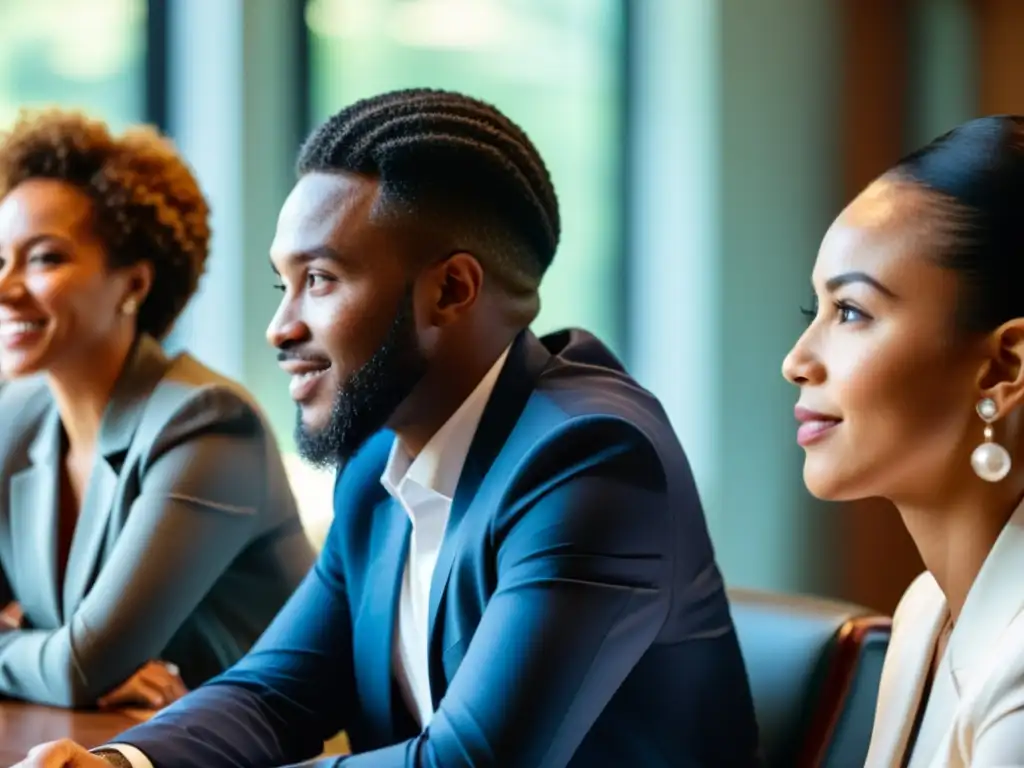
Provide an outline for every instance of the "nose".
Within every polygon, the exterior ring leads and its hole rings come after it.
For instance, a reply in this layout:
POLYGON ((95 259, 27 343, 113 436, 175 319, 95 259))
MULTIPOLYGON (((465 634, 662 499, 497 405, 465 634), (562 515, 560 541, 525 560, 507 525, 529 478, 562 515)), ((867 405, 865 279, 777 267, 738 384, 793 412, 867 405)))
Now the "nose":
POLYGON ((797 342, 785 357, 782 364, 782 376, 791 383, 798 386, 822 384, 826 377, 826 371, 823 364, 810 348, 805 334, 797 342))
POLYGON ((294 344, 308 340, 310 333, 308 327, 294 311, 289 302, 286 300, 281 302, 266 331, 266 339, 271 346, 277 349, 281 349, 294 344))

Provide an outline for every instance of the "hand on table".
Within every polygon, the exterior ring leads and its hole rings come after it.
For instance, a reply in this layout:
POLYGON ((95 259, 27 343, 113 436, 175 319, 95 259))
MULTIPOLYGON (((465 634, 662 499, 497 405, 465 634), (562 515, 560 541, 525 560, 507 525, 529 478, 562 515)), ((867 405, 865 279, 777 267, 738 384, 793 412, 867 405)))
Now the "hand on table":
POLYGON ((13 768, 111 768, 111 764, 102 758, 90 753, 84 748, 69 740, 62 740, 38 746, 32 749, 24 760, 16 764, 13 768))
POLYGON ((98 706, 103 709, 137 707, 159 709, 172 703, 186 694, 187 690, 175 665, 159 661, 151 661, 144 665, 122 684, 98 700, 98 706))

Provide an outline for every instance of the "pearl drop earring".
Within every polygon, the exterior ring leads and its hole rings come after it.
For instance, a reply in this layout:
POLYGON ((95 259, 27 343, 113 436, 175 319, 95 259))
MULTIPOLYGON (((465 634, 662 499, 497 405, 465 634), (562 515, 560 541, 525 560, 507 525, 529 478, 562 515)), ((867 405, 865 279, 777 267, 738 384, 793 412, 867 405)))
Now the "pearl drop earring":
POLYGON ((998 407, 994 399, 985 397, 975 407, 981 419, 985 422, 984 433, 984 441, 971 454, 971 464, 974 471, 980 478, 988 482, 998 482, 1007 476, 1010 470, 1012 462, 1008 451, 1001 445, 993 441, 993 425, 998 416, 998 407))

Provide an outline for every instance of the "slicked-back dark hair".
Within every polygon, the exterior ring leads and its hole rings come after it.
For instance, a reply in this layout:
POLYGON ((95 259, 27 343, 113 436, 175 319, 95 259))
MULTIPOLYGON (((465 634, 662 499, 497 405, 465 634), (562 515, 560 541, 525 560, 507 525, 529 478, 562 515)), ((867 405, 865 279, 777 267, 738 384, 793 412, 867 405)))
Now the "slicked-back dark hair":
POLYGON ((474 254, 492 279, 517 292, 535 292, 556 251, 560 235, 560 218, 556 194, 547 167, 525 132, 493 106, 459 93, 430 89, 404 89, 361 100, 335 114, 309 136, 298 155, 297 172, 300 176, 310 172, 349 172, 377 178, 380 191, 374 215, 412 215, 448 232, 457 248, 474 254))
POLYGON ((980 118, 965 123, 904 158, 889 172, 893 176, 919 185, 936 196, 936 212, 943 241, 935 254, 939 263, 960 273, 964 281, 965 295, 958 308, 960 323, 970 331, 991 331, 1010 319, 1024 317, 1024 116, 999 115, 980 118))

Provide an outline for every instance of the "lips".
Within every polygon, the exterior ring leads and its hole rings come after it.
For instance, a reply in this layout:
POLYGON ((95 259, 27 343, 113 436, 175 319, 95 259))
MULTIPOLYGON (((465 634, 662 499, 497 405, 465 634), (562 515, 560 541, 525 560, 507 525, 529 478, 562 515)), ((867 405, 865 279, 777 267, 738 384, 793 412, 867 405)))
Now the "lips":
POLYGON ((804 447, 817 442, 827 436, 842 422, 841 418, 809 409, 799 405, 794 408, 794 416, 800 424, 797 431, 797 443, 804 447))
POLYGON ((295 402, 301 403, 310 399, 319 387, 326 375, 333 367, 329 360, 317 358, 310 359, 293 359, 281 361, 281 368, 291 375, 291 379, 289 387, 290 395, 295 402))
POLYGON ((35 341, 38 336, 45 328, 47 324, 47 320, 0 319, 0 344, 8 348, 16 348, 35 341))

